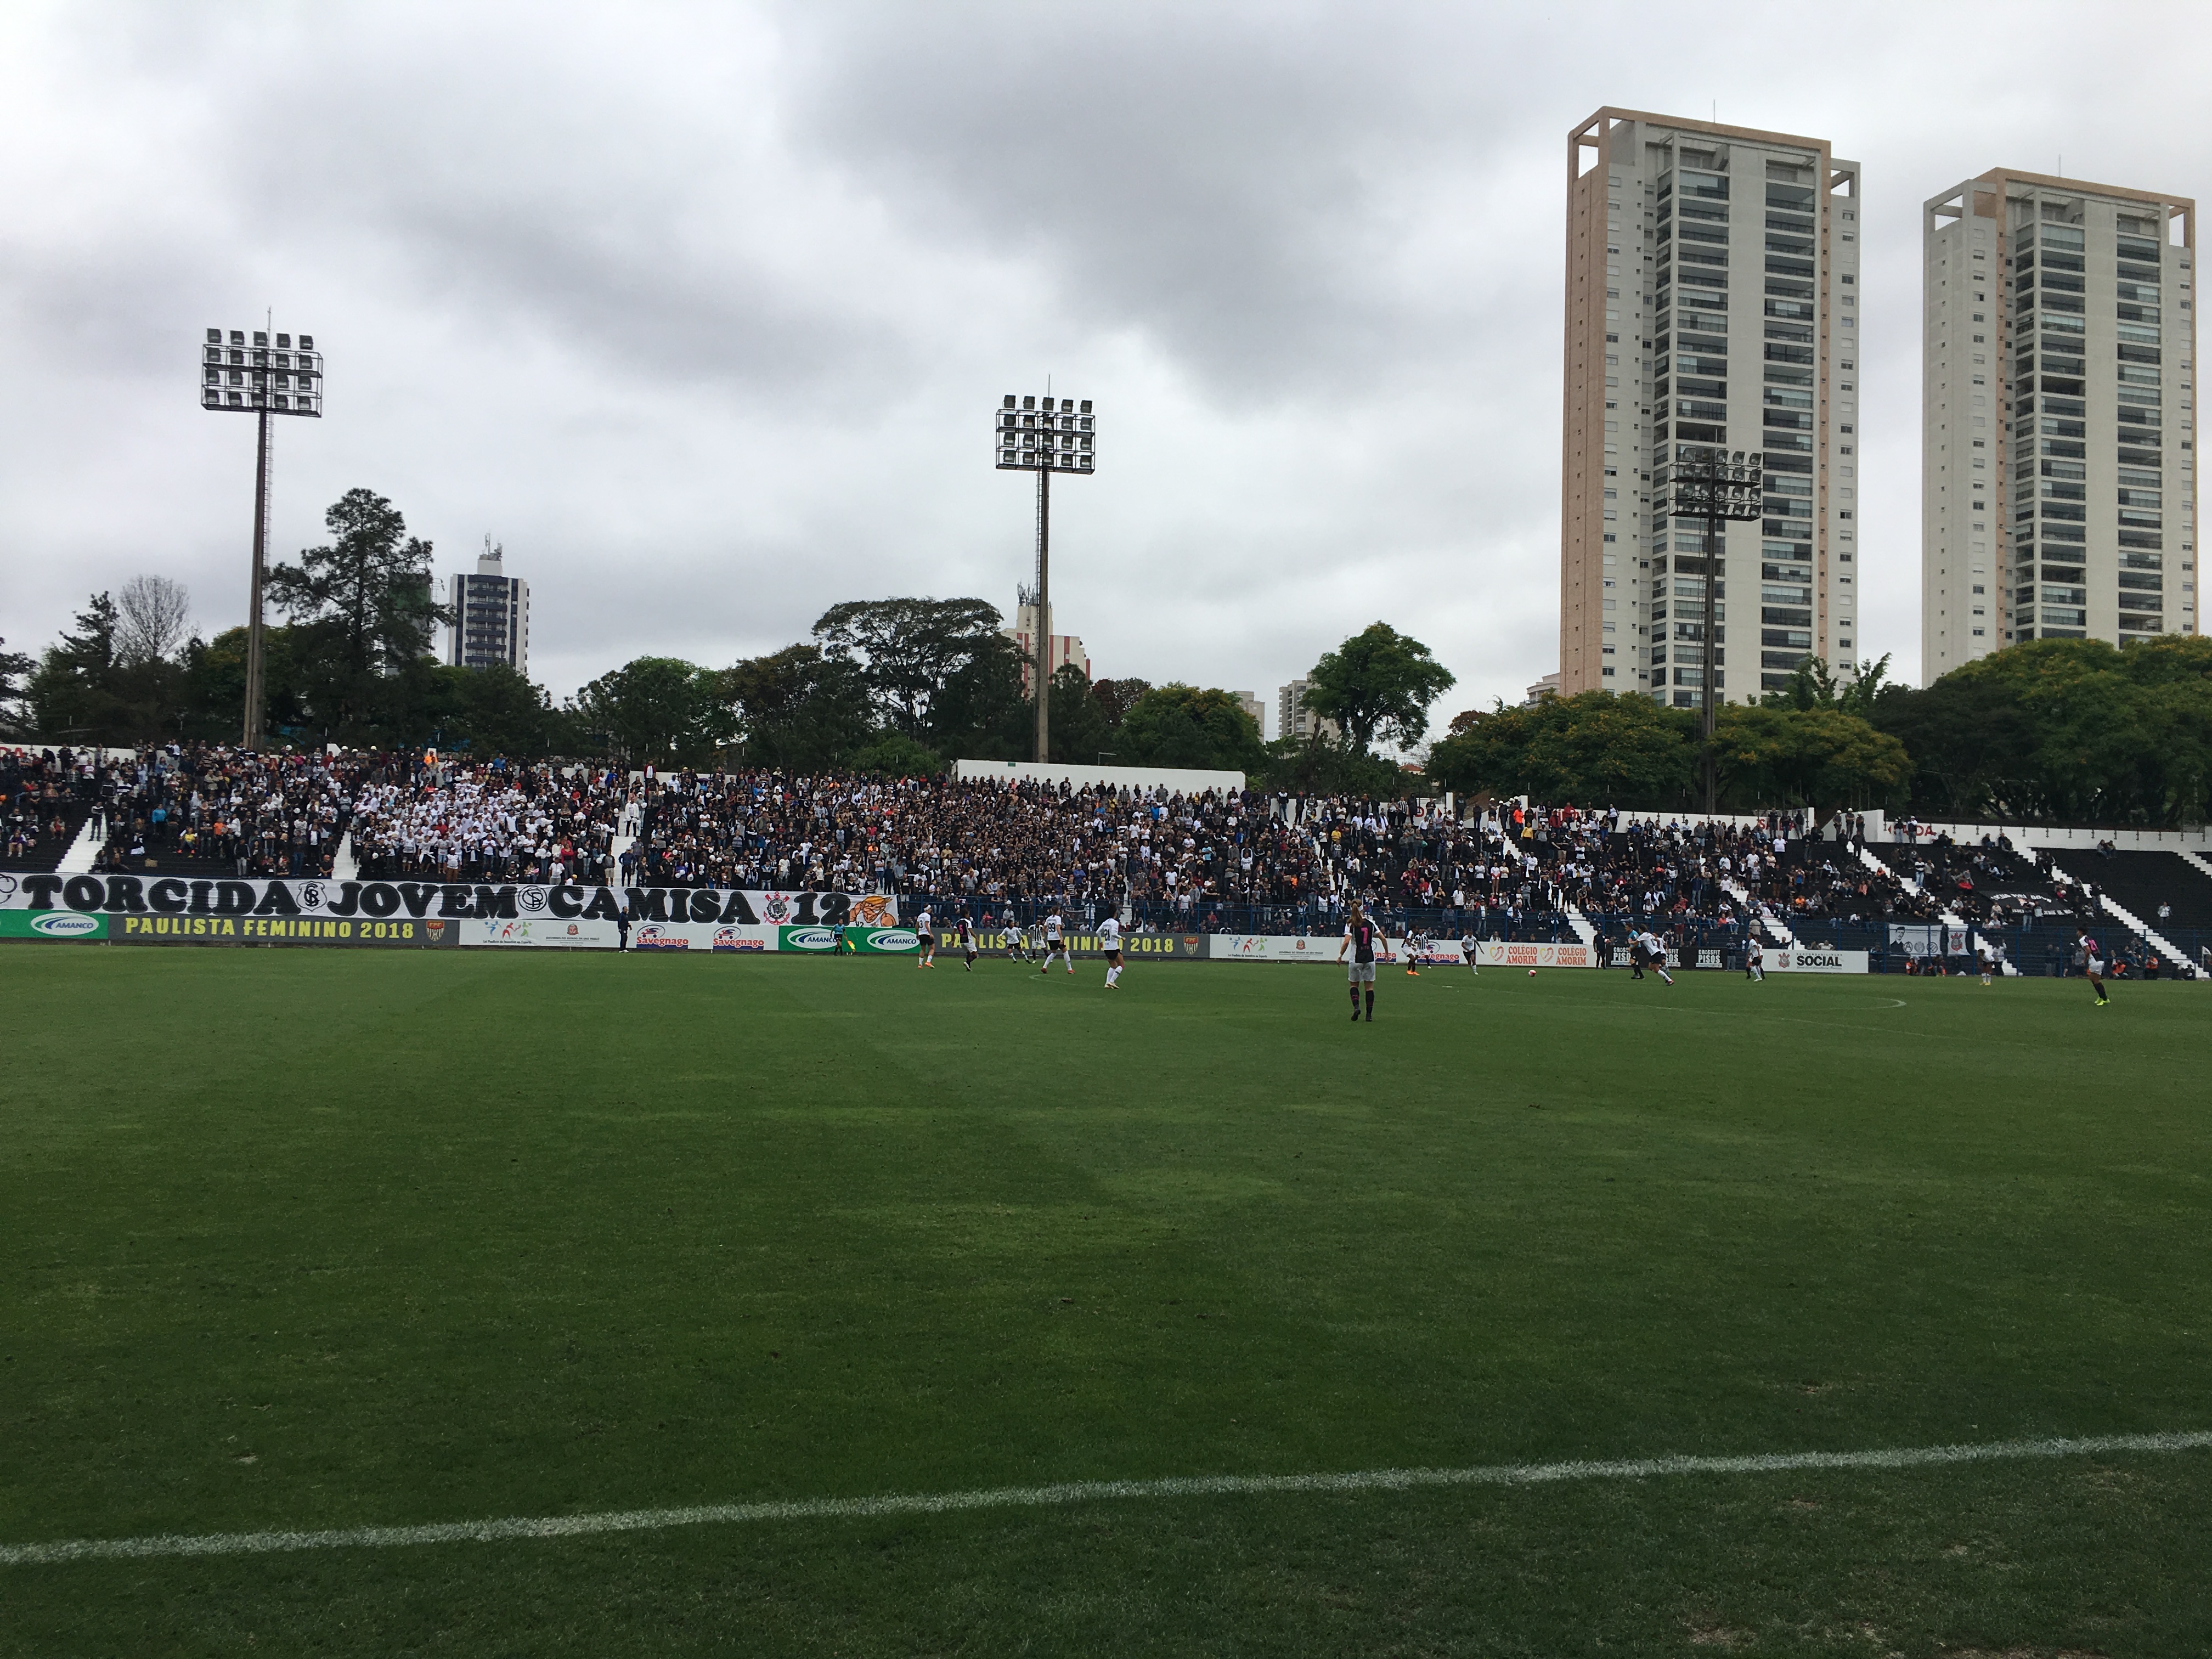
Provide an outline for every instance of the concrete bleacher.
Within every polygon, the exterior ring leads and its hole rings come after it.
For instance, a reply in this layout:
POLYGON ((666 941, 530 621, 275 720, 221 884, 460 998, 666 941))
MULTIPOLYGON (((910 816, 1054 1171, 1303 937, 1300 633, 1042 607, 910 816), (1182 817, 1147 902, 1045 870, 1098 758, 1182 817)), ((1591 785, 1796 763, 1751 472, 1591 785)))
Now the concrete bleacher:
POLYGON ((33 810, 42 824, 39 839, 23 857, 5 857, 5 837, 0 836, 0 871, 34 873, 52 873, 79 836, 92 810, 88 804, 72 800, 59 802, 40 800, 26 810, 33 810), (66 824, 65 833, 58 837, 45 827, 57 813, 66 824))
POLYGON ((2161 902, 2172 906, 2171 927, 2212 932, 2212 878, 2176 852, 2129 850, 2101 854, 2076 852, 2068 861, 2069 872, 2106 892, 2149 927, 2159 929, 2158 911, 2161 902))

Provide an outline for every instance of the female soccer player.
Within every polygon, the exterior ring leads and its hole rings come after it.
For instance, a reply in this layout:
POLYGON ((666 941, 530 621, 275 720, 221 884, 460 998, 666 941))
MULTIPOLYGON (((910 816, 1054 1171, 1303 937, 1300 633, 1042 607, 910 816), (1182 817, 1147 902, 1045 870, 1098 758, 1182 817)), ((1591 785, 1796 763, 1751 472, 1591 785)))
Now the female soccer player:
POLYGON ((2110 1003, 2105 984, 2105 964, 2102 957, 2100 944, 2086 931, 2081 936, 2080 944, 2085 954, 2085 971, 2096 994, 2096 1006, 2103 1006, 2110 1003))
POLYGON ((1365 1018, 1370 1024, 1373 1018, 1377 943, 1381 944, 1383 961, 1389 960, 1388 941, 1382 939, 1378 930, 1366 917, 1358 899, 1353 899, 1349 910, 1343 940, 1340 946, 1339 961, 1343 963, 1347 949, 1353 952, 1348 969, 1348 986, 1352 1006, 1352 1020, 1357 1024, 1361 1018, 1362 988, 1364 985, 1365 1018))

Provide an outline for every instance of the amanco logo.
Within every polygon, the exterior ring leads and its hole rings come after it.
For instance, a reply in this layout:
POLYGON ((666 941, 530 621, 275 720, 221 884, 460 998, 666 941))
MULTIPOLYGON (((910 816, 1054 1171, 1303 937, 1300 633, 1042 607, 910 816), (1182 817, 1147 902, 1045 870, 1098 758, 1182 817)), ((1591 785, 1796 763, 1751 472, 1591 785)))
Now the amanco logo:
POLYGON ((101 927, 101 921, 94 916, 64 912, 41 915, 30 921, 31 931, 40 935, 54 938, 75 938, 99 933, 101 927))
POLYGON ((823 951, 835 949, 836 937, 830 929, 821 927, 787 928, 783 936, 785 948, 811 951, 823 951))
POLYGON ((892 928, 872 932, 869 936, 869 943, 873 950, 882 952, 905 952, 918 950, 921 942, 918 934, 909 930, 892 928))

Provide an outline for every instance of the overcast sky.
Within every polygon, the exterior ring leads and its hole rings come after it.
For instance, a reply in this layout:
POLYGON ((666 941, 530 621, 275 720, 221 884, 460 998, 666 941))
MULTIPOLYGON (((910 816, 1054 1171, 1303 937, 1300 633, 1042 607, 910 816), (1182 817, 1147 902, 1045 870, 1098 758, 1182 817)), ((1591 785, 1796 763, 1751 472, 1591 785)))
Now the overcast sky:
POLYGON ((1565 135, 1605 103, 1832 138, 1864 173, 1863 647, 1918 676, 1919 203, 1998 164, 2195 195, 2209 184, 2202 95, 2212 10, 2200 4, 1844 7, 1338 4, 3 4, 0 18, 0 635, 41 649, 90 592, 150 571, 184 580, 204 633, 243 620, 251 520, 252 422, 198 409, 196 346, 210 325, 312 331, 328 358, 327 418, 276 422, 272 546, 285 557, 320 540, 323 508, 355 484, 389 495, 452 573, 493 536, 532 590, 532 672, 558 696, 642 653, 720 665, 799 640, 830 603, 894 594, 977 595, 1010 610, 1032 561, 1032 482, 991 466, 990 416, 1004 391, 1094 398, 1102 431, 1098 473, 1054 492, 1054 615, 1085 641, 1096 672, 1258 690, 1268 702, 1324 649, 1377 617, 1425 640, 1460 680, 1438 714, 1520 693, 1555 666, 1565 135))

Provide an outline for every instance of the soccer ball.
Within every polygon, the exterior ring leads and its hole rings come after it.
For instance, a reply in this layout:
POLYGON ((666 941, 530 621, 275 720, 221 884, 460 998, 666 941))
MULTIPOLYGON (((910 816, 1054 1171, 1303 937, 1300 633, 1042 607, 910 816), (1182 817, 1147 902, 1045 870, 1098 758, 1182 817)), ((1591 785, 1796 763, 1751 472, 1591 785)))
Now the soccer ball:
POLYGON ((1528 969, 1528 976, 1533 977, 1537 976, 1537 969, 1532 968, 1528 969))

